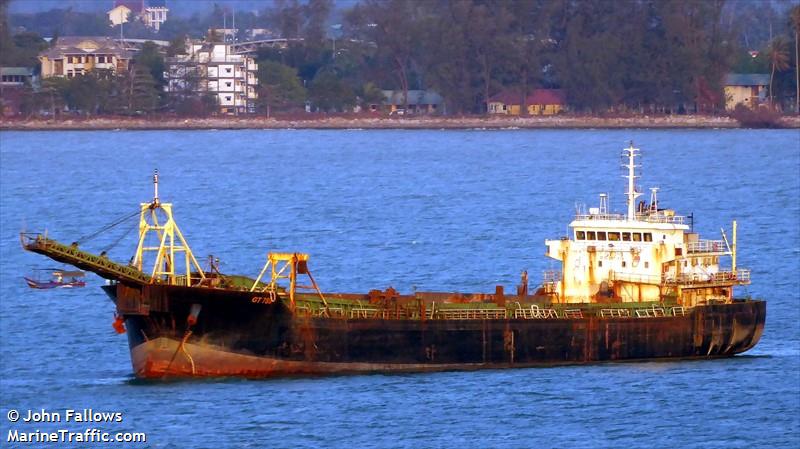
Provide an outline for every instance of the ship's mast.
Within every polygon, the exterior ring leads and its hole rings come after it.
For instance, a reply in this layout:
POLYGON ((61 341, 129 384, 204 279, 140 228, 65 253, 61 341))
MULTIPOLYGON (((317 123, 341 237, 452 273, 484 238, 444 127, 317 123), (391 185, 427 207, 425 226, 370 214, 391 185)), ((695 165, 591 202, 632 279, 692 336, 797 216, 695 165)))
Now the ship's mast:
POLYGON ((626 194, 627 200, 628 220, 634 221, 636 217, 635 204, 636 199, 642 194, 636 191, 635 187, 636 171, 635 158, 640 150, 636 148, 633 148, 633 143, 631 140, 629 148, 624 149, 624 156, 628 158, 628 163, 622 165, 628 169, 628 173, 626 177, 628 180, 628 188, 626 194))
POLYGON ((658 202, 657 193, 659 189, 658 187, 651 187, 650 190, 651 191, 650 204, 649 212, 652 213, 657 213, 658 211, 658 202))
POLYGON ((159 205, 158 188, 158 171, 159 170, 155 169, 153 178, 154 186, 154 194, 153 205, 157 207, 159 205))
POLYGON ((155 253, 155 260, 149 274, 151 283, 158 282, 163 282, 173 285, 193 285, 193 278, 199 280, 205 279, 205 274, 196 259, 173 217, 172 204, 168 203, 161 203, 158 194, 158 173, 156 169, 153 176, 154 190, 154 197, 151 203, 141 203, 139 231, 139 240, 136 252, 131 262, 132 266, 144 273, 145 253, 155 253), (155 236, 158 245, 148 244, 148 236, 155 236), (182 252, 182 272, 177 266, 182 252), (192 272, 193 267, 197 272, 192 272))

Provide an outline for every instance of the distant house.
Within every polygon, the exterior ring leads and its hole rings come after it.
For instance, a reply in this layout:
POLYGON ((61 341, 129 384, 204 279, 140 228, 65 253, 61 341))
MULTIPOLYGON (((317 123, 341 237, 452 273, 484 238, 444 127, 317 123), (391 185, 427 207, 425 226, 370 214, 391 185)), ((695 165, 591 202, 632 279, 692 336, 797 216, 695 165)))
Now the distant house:
POLYGON ((113 8, 107 12, 111 26, 117 26, 135 19, 139 19, 147 26, 154 29, 155 31, 159 31, 162 24, 166 21, 169 10, 166 6, 165 0, 134 0, 115 0, 113 8))
POLYGON ((119 24, 127 23, 132 16, 132 12, 130 8, 129 8, 123 4, 119 4, 112 9, 107 12, 108 17, 110 23, 112 27, 121 25, 119 24))
POLYGON ((36 88, 38 83, 33 68, 25 67, 0 67, 0 111, 3 116, 12 116, 20 113, 24 91, 27 86, 36 88))
MULTIPOLYGON (((561 112, 566 108, 565 94, 563 90, 559 89, 535 89, 529 94, 525 100, 527 107, 527 111, 529 115, 553 115, 561 112)), ((509 90, 505 90, 491 97, 488 102, 488 112, 491 114, 520 115, 522 109, 523 97, 519 91, 509 90)))
POLYGON ((767 94, 767 88, 770 78, 768 74, 729 74, 725 76, 724 90, 726 101, 726 110, 731 110, 735 109, 737 105, 742 104, 750 108, 755 108, 766 102, 767 94))
MULTIPOLYGON (((399 113, 400 109, 404 113, 413 114, 430 114, 440 112, 443 108, 443 99, 441 95, 434 91, 426 90, 409 90, 407 101, 404 101, 403 90, 382 90, 385 98, 383 104, 390 113, 399 113)), ((375 110, 377 105, 371 105, 370 109, 375 110)))
POLYGON ((126 50, 113 39, 108 37, 94 37, 66 36, 59 37, 53 47, 40 53, 38 57, 42 64, 41 77, 46 78, 55 76, 60 77, 71 77, 84 74, 95 69, 107 69, 118 74, 128 70, 132 54, 126 50))
POLYGON ((34 86, 36 81, 33 68, 25 67, 0 67, 0 89, 15 88, 23 87, 27 85, 34 86))

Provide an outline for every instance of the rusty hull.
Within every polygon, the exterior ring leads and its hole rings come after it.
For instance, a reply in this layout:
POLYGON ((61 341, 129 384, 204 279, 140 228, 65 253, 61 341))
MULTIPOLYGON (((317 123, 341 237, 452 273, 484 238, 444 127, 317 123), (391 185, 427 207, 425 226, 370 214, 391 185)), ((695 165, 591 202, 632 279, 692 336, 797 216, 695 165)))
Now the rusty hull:
POLYGON ((764 301, 739 301, 728 304, 699 306, 688 310, 685 316, 639 318, 629 317, 606 318, 592 315, 573 319, 429 319, 327 318, 296 315, 281 301, 270 304, 253 304, 249 292, 241 292, 168 286, 128 286, 106 287, 125 319, 134 374, 141 378, 212 376, 272 377, 276 376, 374 372, 413 372, 542 366, 628 360, 726 357, 747 351, 757 343, 762 333, 766 314, 764 301), (187 320, 192 304, 200 304, 201 310, 195 324, 190 326, 187 320))

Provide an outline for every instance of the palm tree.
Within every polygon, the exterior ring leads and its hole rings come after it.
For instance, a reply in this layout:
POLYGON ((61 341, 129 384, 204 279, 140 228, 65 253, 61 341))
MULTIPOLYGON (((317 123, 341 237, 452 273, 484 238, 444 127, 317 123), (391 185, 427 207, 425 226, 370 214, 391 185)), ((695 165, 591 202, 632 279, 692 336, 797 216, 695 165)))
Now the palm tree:
POLYGON ((791 10, 790 15, 790 19, 795 32, 795 56, 796 78, 796 113, 800 116, 800 51, 798 48, 798 38, 800 34, 800 5, 796 5, 791 10))
POLYGON ((774 106, 773 89, 773 85, 774 75, 776 71, 780 72, 786 70, 789 66, 789 57, 786 42, 780 35, 771 41, 767 49, 767 57, 771 66, 770 87, 770 106, 774 106))

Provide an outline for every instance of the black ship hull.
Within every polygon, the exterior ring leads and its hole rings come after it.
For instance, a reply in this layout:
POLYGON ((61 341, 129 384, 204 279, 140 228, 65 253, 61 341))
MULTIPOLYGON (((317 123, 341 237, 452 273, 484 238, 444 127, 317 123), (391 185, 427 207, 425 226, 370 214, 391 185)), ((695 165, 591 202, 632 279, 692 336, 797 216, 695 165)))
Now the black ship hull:
POLYGON ((591 315, 579 318, 420 319, 336 318, 307 316, 293 312, 283 300, 264 304, 251 292, 159 285, 118 284, 105 287, 125 321, 134 373, 139 378, 210 376, 262 377, 367 372, 410 372, 520 367, 650 359, 727 357, 746 351, 758 343, 767 317, 764 301, 736 301, 728 304, 706 305, 688 309, 684 316, 630 317, 606 317, 591 315))

